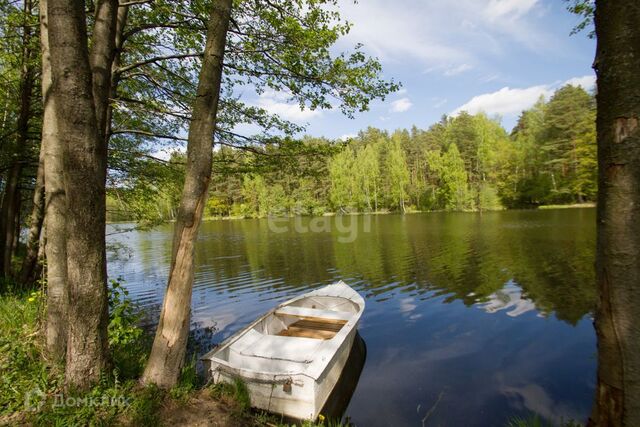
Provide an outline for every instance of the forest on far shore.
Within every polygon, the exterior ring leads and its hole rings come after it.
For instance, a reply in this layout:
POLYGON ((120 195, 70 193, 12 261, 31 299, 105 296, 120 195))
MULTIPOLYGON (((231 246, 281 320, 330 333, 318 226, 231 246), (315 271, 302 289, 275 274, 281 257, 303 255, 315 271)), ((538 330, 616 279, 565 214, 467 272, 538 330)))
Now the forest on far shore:
MULTIPOLYGON (((309 137, 242 149, 223 146, 214 153, 213 177, 205 212, 206 217, 262 217, 274 215, 320 215, 330 212, 398 212, 438 210, 467 211, 530 208, 550 204, 571 204, 595 201, 597 192, 596 113, 594 96, 580 87, 568 85, 557 90, 548 102, 542 96, 535 105, 521 114, 510 135, 501 125, 499 118, 491 118, 482 113, 471 115, 464 112, 454 117, 445 116, 426 130, 415 128, 389 132, 369 127, 345 142, 309 137)), ((183 181, 184 156, 176 151, 167 163, 158 163, 157 159, 140 160, 140 167, 144 172, 131 179, 121 176, 108 190, 108 218, 112 221, 132 220, 154 223, 175 218, 183 181)))

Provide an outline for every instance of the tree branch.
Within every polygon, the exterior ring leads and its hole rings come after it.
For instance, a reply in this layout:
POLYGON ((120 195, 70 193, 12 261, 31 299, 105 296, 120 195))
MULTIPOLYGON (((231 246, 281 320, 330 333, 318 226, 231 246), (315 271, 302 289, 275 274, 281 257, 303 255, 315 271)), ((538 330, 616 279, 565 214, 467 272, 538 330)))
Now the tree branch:
POLYGON ((130 0, 132 1, 127 1, 119 3, 119 7, 126 7, 135 5, 144 4, 153 3, 154 0, 130 0))
POLYGON ((131 134, 144 136, 148 137, 164 139, 168 139, 182 141, 187 141, 187 138, 184 138, 171 135, 156 134, 152 132, 133 129, 123 129, 119 130, 115 130, 111 131, 110 135, 125 134, 131 134))
POLYGON ((196 26, 190 25, 192 20, 196 20, 196 18, 191 18, 191 20, 164 23, 142 24, 136 27, 132 28, 128 31, 123 34, 123 40, 126 40, 132 36, 140 32, 148 29, 165 28, 188 28, 196 30, 201 30, 203 31, 207 28, 204 26, 196 26))
POLYGON ((173 59, 181 59, 195 57, 201 57, 203 53, 199 52, 195 52, 191 53, 181 54, 177 54, 162 56, 158 56, 147 59, 143 61, 137 62, 120 68, 115 71, 115 74, 118 75, 136 68, 156 62, 173 59))

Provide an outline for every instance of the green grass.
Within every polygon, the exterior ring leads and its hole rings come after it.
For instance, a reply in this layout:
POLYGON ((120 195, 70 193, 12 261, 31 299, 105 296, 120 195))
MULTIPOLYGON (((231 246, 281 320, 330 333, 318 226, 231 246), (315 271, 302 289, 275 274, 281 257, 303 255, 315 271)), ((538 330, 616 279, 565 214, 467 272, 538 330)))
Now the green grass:
POLYGON ((49 392, 56 389, 56 382, 55 378, 60 376, 60 372, 53 367, 49 369, 42 360, 41 356, 42 350, 39 332, 39 321, 42 310, 42 295, 37 292, 29 293, 23 292, 3 295, 0 299, 0 416, 7 416, 23 409, 25 405, 25 397, 28 393, 37 394, 49 392))
MULTIPOLYGON (((161 410, 168 408, 179 410, 204 387, 203 379, 197 374, 195 350, 182 369, 179 384, 167 392, 155 386, 141 387, 138 382, 150 348, 152 335, 143 333, 137 324, 141 314, 118 281, 110 283, 109 302, 110 306, 109 341, 112 359, 112 370, 104 372, 99 383, 86 393, 75 393, 64 390, 64 367, 47 360, 43 334, 44 296, 41 291, 31 292, 22 291, 10 283, 2 283, 0 295, 0 425, 27 424, 38 426, 106 426, 110 425, 157 426, 162 425, 161 410)), ((241 380, 229 386, 213 386, 211 395, 237 414, 238 425, 253 426, 267 425, 260 417, 271 420, 267 414, 261 415, 250 411, 250 401, 248 389, 241 380)), ((204 341, 209 338, 206 334, 202 337, 190 336, 190 346, 197 350, 200 339, 204 341)))
POLYGON ((41 327, 44 316, 44 297, 42 292, 8 291, 0 296, 0 419, 10 423, 27 422, 37 425, 100 425, 111 424, 119 413, 126 409, 126 405, 103 405, 102 402, 124 401, 133 389, 134 381, 121 383, 115 374, 105 375, 98 385, 89 392, 83 394, 63 393, 63 368, 47 359, 41 327), (72 405, 59 404, 63 401, 72 405))
POLYGON ((211 397, 218 400, 227 399, 231 401, 235 407, 236 415, 244 415, 248 413, 251 408, 251 404, 249 392, 247 386, 240 378, 236 378, 233 383, 226 383, 222 382, 210 386, 210 391, 211 397))
MULTIPOLYGON (((158 412, 166 398, 174 397, 186 400, 199 384, 194 359, 185 365, 179 386, 166 393, 154 386, 144 387, 138 386, 137 379, 142 370, 148 349, 149 339, 138 332, 133 324, 135 314, 120 287, 121 294, 110 301, 115 308, 110 320, 110 342, 112 351, 113 371, 104 373, 99 383, 86 393, 72 393, 64 390, 63 367, 47 360, 42 329, 44 314, 44 297, 41 291, 31 292, 8 290, 0 295, 0 424, 29 423, 36 426, 53 426, 120 425, 124 423, 132 425, 159 425, 158 412)), ((4 289, 17 289, 6 285, 4 289)))
POLYGON ((562 209, 583 208, 589 208, 596 207, 596 204, 591 202, 587 202, 589 203, 574 204, 554 205, 542 205, 537 208, 542 210, 549 209, 562 209))
POLYGON ((247 410, 251 409, 251 403, 249 391, 246 385, 240 378, 236 378, 234 384, 234 393, 233 397, 235 401, 242 409, 247 410))
POLYGON ((132 403, 130 409, 130 420, 132 425, 141 426, 154 426, 161 425, 161 421, 159 416, 159 412, 166 394, 155 385, 150 385, 138 391, 136 398, 132 403))

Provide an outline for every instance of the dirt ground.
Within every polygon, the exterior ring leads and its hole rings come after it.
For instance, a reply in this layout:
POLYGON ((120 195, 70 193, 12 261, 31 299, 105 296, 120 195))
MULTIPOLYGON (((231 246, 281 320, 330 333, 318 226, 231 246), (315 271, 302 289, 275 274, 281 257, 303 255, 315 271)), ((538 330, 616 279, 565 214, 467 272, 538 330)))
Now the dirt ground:
MULTIPOLYGON (((160 411, 160 426, 173 427, 275 427, 275 425, 268 422, 261 422, 250 414, 244 413, 237 409, 237 405, 232 399, 223 397, 219 400, 212 398, 209 391, 205 389, 200 391, 189 397, 188 401, 180 402, 167 398, 160 411)), ((20 412, 8 416, 0 417, 0 426, 31 426, 24 413, 20 412)), ((133 426, 132 422, 126 418, 120 419, 114 425, 133 426)))
POLYGON ((232 400, 215 400, 211 397, 209 392, 205 389, 192 396, 186 403, 178 403, 170 399, 161 410, 161 416, 162 424, 166 426, 212 427, 254 427, 263 426, 267 427, 272 424, 268 423, 265 424, 257 422, 257 420, 248 415, 240 413, 232 400))

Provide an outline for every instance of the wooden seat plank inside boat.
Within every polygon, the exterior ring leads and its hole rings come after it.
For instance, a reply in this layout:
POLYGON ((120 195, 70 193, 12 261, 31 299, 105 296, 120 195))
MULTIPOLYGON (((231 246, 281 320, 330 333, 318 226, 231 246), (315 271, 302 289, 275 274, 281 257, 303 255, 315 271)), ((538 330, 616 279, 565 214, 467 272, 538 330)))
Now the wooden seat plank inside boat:
POLYGON ((281 316, 289 316, 304 319, 323 321, 337 320, 340 321, 346 321, 352 317, 354 313, 340 311, 320 309, 305 307, 283 306, 276 310, 275 314, 281 316))
POLYGON ((346 322, 346 321, 332 319, 321 319, 315 318, 314 320, 306 319, 299 320, 288 326, 288 328, 281 331, 278 335, 281 336, 295 337, 321 339, 325 340, 333 338, 342 328, 346 322))

